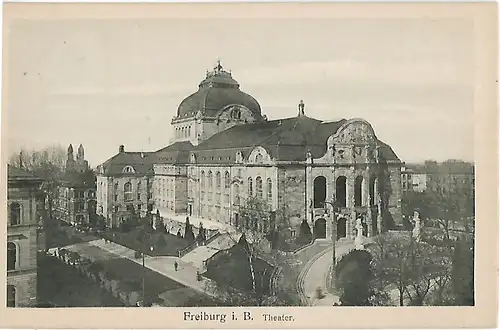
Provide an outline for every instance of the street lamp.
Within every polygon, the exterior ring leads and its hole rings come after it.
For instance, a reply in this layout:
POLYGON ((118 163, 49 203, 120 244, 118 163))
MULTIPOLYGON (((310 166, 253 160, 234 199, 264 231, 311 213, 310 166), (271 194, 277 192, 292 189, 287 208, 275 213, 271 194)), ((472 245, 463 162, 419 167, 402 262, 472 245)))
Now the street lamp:
POLYGON ((334 284, 336 273, 335 275, 336 269, 336 252, 337 230, 337 213, 340 212, 340 207, 338 201, 334 199, 331 200, 333 201, 325 201, 324 204, 327 204, 331 206, 332 229, 333 250, 332 255, 332 262, 331 281, 331 285, 333 289, 333 282, 334 284))

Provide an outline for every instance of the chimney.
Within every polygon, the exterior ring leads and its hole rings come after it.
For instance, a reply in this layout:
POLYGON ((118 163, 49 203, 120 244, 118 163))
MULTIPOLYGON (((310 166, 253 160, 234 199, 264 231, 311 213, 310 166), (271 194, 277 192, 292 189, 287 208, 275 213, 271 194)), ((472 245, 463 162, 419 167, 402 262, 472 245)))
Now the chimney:
POLYGON ((124 145, 120 145, 119 148, 119 153, 124 153, 125 152, 124 145))

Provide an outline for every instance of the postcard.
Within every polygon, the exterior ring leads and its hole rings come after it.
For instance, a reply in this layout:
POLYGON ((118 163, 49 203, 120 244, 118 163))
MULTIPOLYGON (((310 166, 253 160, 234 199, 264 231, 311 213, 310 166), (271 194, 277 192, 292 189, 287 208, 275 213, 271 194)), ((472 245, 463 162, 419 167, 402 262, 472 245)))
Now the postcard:
POLYGON ((498 289, 497 59, 496 4, 490 3, 127 3, 7 3, 3 5, 2 138, 3 197, 6 280, 1 326, 11 328, 420 328, 495 327, 498 289))

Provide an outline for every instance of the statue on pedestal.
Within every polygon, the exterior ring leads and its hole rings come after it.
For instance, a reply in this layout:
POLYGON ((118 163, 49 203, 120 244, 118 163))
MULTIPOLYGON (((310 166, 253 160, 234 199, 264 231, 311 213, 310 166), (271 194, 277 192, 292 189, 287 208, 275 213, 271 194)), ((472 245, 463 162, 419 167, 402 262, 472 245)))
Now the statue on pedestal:
POLYGON ((415 211, 413 217, 414 227, 412 233, 413 238, 418 242, 419 240, 420 242, 421 230, 421 220, 419 216, 419 212, 415 211))
POLYGON ((364 249, 363 240, 363 227, 361 218, 358 218, 356 221, 356 225, 355 229, 357 230, 357 234, 355 240, 355 248, 359 250, 360 250, 364 249))

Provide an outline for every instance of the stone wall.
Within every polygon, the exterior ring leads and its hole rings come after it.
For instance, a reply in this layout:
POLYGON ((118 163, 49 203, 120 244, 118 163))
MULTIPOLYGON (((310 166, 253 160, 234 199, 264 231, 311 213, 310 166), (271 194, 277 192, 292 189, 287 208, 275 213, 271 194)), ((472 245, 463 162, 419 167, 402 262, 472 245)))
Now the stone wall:
POLYGON ((278 208, 287 208, 290 215, 291 228, 298 231, 301 221, 306 217, 305 210, 305 179, 306 175, 304 167, 293 167, 289 165, 288 168, 284 169, 280 168, 278 171, 278 208))
POLYGON ((36 268, 30 272, 17 275, 7 275, 7 285, 13 285, 16 290, 16 307, 27 307, 36 305, 37 289, 36 287, 37 283, 37 277, 36 268))

